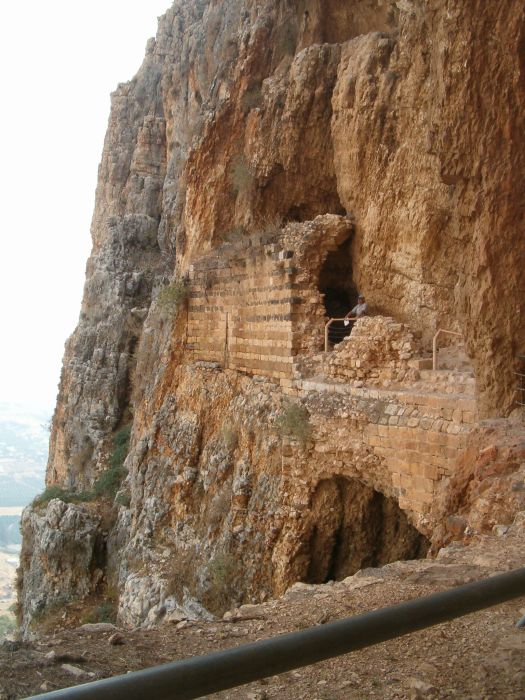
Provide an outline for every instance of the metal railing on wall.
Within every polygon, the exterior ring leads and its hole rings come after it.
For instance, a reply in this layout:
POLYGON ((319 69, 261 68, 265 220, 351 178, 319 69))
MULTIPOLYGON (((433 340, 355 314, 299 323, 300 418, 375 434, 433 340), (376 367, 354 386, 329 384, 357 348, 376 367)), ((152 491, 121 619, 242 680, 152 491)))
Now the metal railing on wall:
POLYGON ((525 364, 525 354, 518 354, 517 358, 520 362, 521 367, 521 371, 515 371, 514 374, 518 379, 517 394, 516 403, 521 406, 525 406, 525 373, 523 372, 523 368, 525 364))
POLYGON ((398 637, 478 611, 525 595, 525 567, 510 572, 435 594, 346 619, 199 657, 189 659, 32 697, 27 700, 142 700, 149 697, 158 700, 190 700, 305 666, 398 637))
POLYGON ((342 317, 340 318, 330 318, 325 325, 324 338, 324 347, 326 353, 336 344, 346 337, 350 335, 353 323, 356 319, 356 317, 342 317), (334 326, 335 322, 339 322, 343 324, 342 328, 334 326), (345 320, 349 322, 347 326, 344 325, 345 320))

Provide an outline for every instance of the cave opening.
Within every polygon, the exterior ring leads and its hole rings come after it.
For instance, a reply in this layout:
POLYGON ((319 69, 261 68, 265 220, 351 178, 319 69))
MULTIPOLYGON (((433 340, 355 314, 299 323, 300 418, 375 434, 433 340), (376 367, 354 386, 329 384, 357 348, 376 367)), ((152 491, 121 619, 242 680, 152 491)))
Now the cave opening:
POLYGON ((337 477, 323 480, 319 483, 313 495, 310 519, 310 534, 305 561, 306 565, 303 580, 308 583, 325 583, 330 580, 341 580, 365 567, 378 567, 396 560, 421 558, 426 555, 429 545, 428 539, 409 523, 406 515, 399 507, 397 502, 355 479, 337 477))
MULTIPOLYGON (((353 277, 352 254, 351 248, 353 236, 350 236, 335 249, 329 253, 320 269, 318 287, 323 296, 326 315, 330 318, 340 318, 346 315, 357 303, 358 292, 353 277)), ((344 326, 343 321, 333 323, 330 329, 330 341, 334 344, 340 341, 350 333, 352 326, 344 326)))

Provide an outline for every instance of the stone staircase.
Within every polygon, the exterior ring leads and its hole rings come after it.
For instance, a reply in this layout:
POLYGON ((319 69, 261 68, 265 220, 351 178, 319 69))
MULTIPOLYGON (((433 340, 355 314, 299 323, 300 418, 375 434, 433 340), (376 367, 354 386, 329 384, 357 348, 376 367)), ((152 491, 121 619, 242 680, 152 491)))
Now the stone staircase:
MULTIPOLYGON (((417 358, 409 363, 417 372, 418 378, 405 386, 415 392, 434 394, 476 396, 476 384, 474 374, 471 369, 444 369, 432 370, 432 358, 417 358)), ((319 387, 323 384, 325 390, 341 393, 345 393, 343 389, 339 387, 343 382, 326 377, 324 369, 329 353, 322 352, 294 363, 293 374, 295 380, 305 380, 309 384, 313 384, 319 387)), ((348 387, 365 385, 369 382, 354 382, 348 384, 348 387)))
POLYGON ((476 396, 476 384, 473 370, 469 364, 462 358, 458 361, 456 367, 454 362, 447 362, 444 368, 432 370, 432 357, 410 359, 408 364, 419 373, 419 379, 415 380, 412 386, 413 389, 431 393, 448 394, 459 394, 471 396, 476 396))
POLYGON ((419 371, 420 377, 413 385, 414 389, 421 389, 432 393, 453 394, 465 394, 471 396, 475 396, 476 392, 476 385, 474 375, 472 371, 449 370, 445 369, 439 370, 424 369, 419 371))

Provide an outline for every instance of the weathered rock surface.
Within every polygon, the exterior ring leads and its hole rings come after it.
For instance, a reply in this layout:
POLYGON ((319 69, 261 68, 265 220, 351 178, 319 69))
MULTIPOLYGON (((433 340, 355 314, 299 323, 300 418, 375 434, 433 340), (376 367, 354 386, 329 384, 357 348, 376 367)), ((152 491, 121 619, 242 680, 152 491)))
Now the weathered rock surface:
POLYGON ((449 483, 443 484, 440 496, 436 501, 434 509, 442 515, 442 523, 436 528, 435 539, 436 545, 476 534, 493 532, 505 534, 507 528, 513 523, 517 513, 522 512, 525 505, 525 437, 521 420, 515 423, 501 420, 483 421, 469 437, 467 449, 458 462, 458 466, 449 483))
MULTIPOLYGON (((113 436, 120 427, 133 424, 126 476, 108 526, 106 574, 119 593, 119 615, 124 624, 155 623, 169 615, 197 617, 283 592, 296 580, 315 582, 348 575, 360 567, 423 553, 445 511, 450 528, 435 537, 462 536, 466 527, 507 524, 522 506, 516 477, 499 480, 483 508, 488 475, 469 435, 480 416, 506 417, 515 401, 514 353, 525 344, 525 249, 522 236, 524 197, 519 178, 524 169, 525 17, 519 0, 492 3, 452 0, 255 2, 251 0, 176 2, 159 21, 159 30, 136 77, 116 89, 100 169, 84 298, 78 328, 68 342, 51 438, 47 482, 75 491, 88 490, 109 464, 113 436), (342 306, 363 290, 373 312, 407 325, 389 376, 373 352, 364 377, 336 366, 327 384, 322 350, 323 326, 335 285, 342 306), (447 375, 420 377, 407 363, 418 347, 425 351, 438 327, 460 331, 476 377, 447 375), (286 399, 303 405, 307 423, 288 436, 278 433, 286 399), (187 299, 175 313, 158 293, 171 280, 186 286, 187 299), (352 557, 340 543, 359 542, 352 557), (374 547, 379 532, 389 547, 374 547), (310 366, 308 382, 299 368, 310 366), (492 506, 498 490, 502 507, 492 506)), ((62 570, 60 547, 36 574, 26 543, 22 569, 22 603, 57 596, 56 572, 62 570)), ((66 565, 69 594, 82 596, 88 592, 89 546, 66 565)), ((24 520, 26 542, 43 540, 52 525, 30 510, 24 520)), ((91 509, 69 506, 65 511, 85 520, 86 533, 98 528, 91 509)), ((499 473, 514 474, 515 453, 508 453, 499 473)))
MULTIPOLYGON (((44 690, 56 689, 84 682, 89 678, 74 678, 57 662, 47 663, 51 646, 55 658, 77 663, 80 656, 85 657, 80 667, 97 678, 108 677, 217 651, 357 615, 468 583, 522 565, 525 554, 523 514, 503 537, 481 536, 467 546, 453 544, 441 551, 436 560, 394 562, 384 567, 365 570, 340 582, 321 585, 294 584, 282 598, 229 611, 223 620, 167 623, 152 629, 137 628, 126 633, 126 647, 113 646, 110 641, 115 634, 111 630, 94 634, 75 624, 74 606, 68 607, 59 629, 52 635, 45 635, 28 644, 0 645, 0 674, 6 698, 13 700, 44 690)), ((268 697, 295 700, 329 697, 335 700, 396 700, 409 698, 414 689, 431 693, 427 697, 449 700, 457 698, 500 698, 521 700, 525 687, 525 631, 514 626, 525 611, 523 597, 512 601, 355 652, 209 696, 214 699, 245 700, 249 694, 266 693, 268 697)))
POLYGON ((60 500, 56 499, 50 501, 45 509, 26 508, 22 517, 22 528, 24 536, 20 565, 24 577, 20 580, 19 601, 22 612, 21 623, 22 629, 26 631, 32 620, 52 608, 60 608, 66 601, 76 597, 82 598, 92 592, 94 587, 92 575, 97 564, 97 543, 100 539, 99 527, 101 520, 100 516, 78 505, 66 504, 60 500))

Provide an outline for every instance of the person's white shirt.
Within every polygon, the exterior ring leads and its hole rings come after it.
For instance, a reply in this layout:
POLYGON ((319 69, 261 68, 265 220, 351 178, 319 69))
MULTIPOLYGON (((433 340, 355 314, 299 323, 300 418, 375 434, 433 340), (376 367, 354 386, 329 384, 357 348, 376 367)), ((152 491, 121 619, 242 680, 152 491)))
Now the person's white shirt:
POLYGON ((349 314, 350 316, 354 316, 358 318, 366 314, 368 307, 366 302, 362 302, 364 303, 359 303, 351 310, 349 314))

